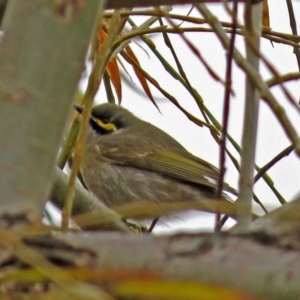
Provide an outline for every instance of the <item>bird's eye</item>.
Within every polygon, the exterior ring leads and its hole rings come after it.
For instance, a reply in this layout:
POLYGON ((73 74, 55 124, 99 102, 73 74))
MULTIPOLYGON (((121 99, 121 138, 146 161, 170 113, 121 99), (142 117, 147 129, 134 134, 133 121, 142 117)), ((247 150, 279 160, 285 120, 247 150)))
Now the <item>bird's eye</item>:
POLYGON ((102 119, 101 120, 104 124, 108 124, 109 122, 110 121, 106 118, 102 119))

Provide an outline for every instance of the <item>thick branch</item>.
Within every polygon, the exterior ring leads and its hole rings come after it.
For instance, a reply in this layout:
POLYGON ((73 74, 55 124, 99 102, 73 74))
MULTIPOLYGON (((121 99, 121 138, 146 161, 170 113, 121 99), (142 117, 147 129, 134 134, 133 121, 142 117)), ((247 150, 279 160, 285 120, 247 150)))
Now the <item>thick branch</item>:
MULTIPOLYGON (((220 0, 199 0, 195 1, 189 0, 142 0, 126 0, 126 7, 140 7, 155 6, 172 5, 176 5, 193 4, 194 2, 201 3, 221 3, 224 1, 220 0)), ((124 1, 122 0, 108 0, 106 6, 106 8, 112 8, 116 9, 120 8, 124 8, 124 1)), ((260 2, 260 0, 256 1, 256 0, 252 1, 255 3, 260 2)), ((238 0, 238 2, 244 2, 244 0, 238 0)), ((231 2, 234 0, 230 0, 227 2, 231 2)))
POLYGON ((98 16, 103 2, 98 0, 90 0, 81 5, 45 0, 9 0, 6 8, 1 28, 5 32, 1 44, 0 67, 0 100, 1 104, 0 117, 1 121, 0 134, 0 167, 2 171, 0 175, 1 204, 0 213, 25 213, 34 218, 40 218, 51 183, 51 179, 60 142, 70 109, 85 62, 85 58, 91 36, 97 24, 98 16))
MULTIPOLYGON (((126 7, 144 7, 153 6, 174 5, 179 5, 192 4, 196 1, 188 0, 136 0, 127 0, 126 3, 126 7)), ((106 2, 106 8, 111 9, 116 9, 123 8, 125 7, 124 2, 123 0, 109 0, 107 1, 106 2)), ((0 22, 1 24, 1 19, 8 1, 9 0, 0 0, 0 22)), ((198 0, 197 3, 222 3, 222 0, 198 0)), ((238 0, 238 2, 244 2, 244 0, 238 0)), ((234 0, 230 0, 227 2, 231 2, 234 0)), ((254 3, 260 1, 253 1, 254 3)))
POLYGON ((269 234, 276 235, 284 238, 284 243, 286 244, 288 243, 293 244, 297 240, 300 230, 300 194, 294 200, 288 203, 257 219, 250 224, 250 231, 254 232, 257 231, 263 231, 269 234))
POLYGON ((263 297, 265 299, 297 299, 300 292, 300 251, 282 249, 276 245, 276 240, 264 235, 256 235, 251 237, 223 235, 182 235, 157 237, 153 236, 127 236, 123 234, 116 234, 96 233, 94 234, 76 234, 67 237, 70 241, 81 247, 88 247, 96 252, 98 259, 93 266, 101 269, 119 272, 129 275, 137 271, 152 273, 162 279, 166 278, 171 279, 189 281, 195 281, 220 286, 236 288, 248 293, 263 297))

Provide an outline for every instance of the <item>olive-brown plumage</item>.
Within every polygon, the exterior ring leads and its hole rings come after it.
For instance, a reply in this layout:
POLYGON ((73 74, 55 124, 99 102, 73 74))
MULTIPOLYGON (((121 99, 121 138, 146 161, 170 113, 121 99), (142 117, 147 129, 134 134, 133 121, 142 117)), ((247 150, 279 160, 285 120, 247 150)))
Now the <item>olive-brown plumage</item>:
MULTIPOLYGON (((109 207, 114 207, 143 200, 157 203, 166 202, 195 201, 215 197, 215 188, 218 177, 218 169, 203 160, 192 155, 179 143, 166 133, 151 124, 141 120, 125 109, 117 105, 106 103, 94 107, 91 113, 90 126, 87 136, 81 170, 85 183, 90 191, 109 207)), ((225 184, 225 191, 234 192, 232 188, 225 184)))

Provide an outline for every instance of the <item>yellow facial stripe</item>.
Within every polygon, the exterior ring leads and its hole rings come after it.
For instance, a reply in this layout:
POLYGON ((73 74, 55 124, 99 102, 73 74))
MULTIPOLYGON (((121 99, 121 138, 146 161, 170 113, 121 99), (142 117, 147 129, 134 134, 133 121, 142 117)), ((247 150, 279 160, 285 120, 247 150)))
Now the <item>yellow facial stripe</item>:
POLYGON ((102 120, 94 118, 93 119, 98 125, 99 126, 105 130, 110 132, 112 131, 116 131, 117 129, 117 127, 112 123, 106 123, 102 122, 102 120))

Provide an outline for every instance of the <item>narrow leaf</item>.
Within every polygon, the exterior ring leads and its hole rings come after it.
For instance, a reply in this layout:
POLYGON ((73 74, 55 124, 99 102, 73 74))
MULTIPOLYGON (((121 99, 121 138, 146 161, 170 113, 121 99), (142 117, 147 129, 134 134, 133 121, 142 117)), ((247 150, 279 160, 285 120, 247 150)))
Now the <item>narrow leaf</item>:
POLYGON ((268 0, 263 0, 263 6, 262 21, 262 25, 266 27, 270 28, 270 22, 269 11, 268 0))
MULTIPOLYGON (((133 69, 145 92, 148 97, 157 108, 158 108, 154 100, 149 87, 147 81, 145 77, 140 70, 133 65, 132 64, 133 69)), ((134 62, 140 66, 139 62, 137 58, 129 45, 128 44, 125 48, 125 50, 128 55, 134 62)))
POLYGON ((118 99, 119 104, 121 103, 122 97, 122 92, 121 79, 119 70, 117 62, 117 60, 114 56, 108 63, 107 66, 107 70, 109 73, 111 81, 115 89, 118 99))

